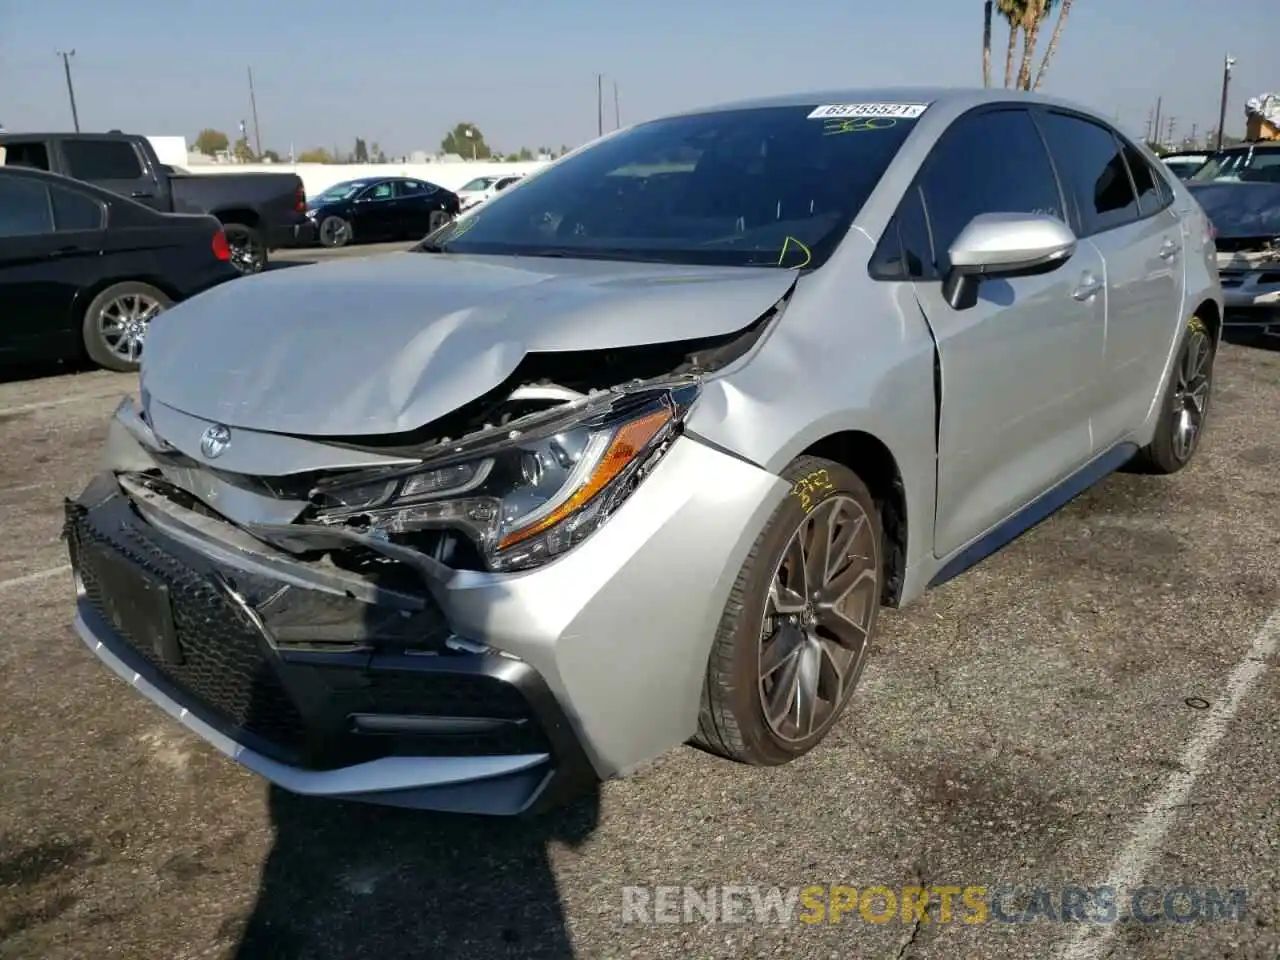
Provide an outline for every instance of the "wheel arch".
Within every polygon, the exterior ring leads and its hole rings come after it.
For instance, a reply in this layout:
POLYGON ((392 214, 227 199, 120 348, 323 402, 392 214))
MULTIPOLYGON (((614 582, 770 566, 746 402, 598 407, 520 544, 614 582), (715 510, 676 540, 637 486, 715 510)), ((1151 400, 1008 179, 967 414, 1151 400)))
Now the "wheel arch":
POLYGON ((74 330, 83 321, 88 307, 99 294, 110 287, 125 283, 143 283, 155 288, 164 294, 176 305, 182 298, 170 284, 161 278, 149 275, 130 275, 128 276, 117 276, 101 279, 90 285, 78 290, 72 304, 70 321, 74 330))
POLYGON ((247 208, 234 207, 236 208, 218 209, 210 213, 225 225, 230 224, 236 224, 255 229, 261 225, 261 216, 254 210, 247 208))
POLYGON ((821 457, 840 464, 852 470, 866 483, 881 514, 885 541, 885 575, 880 601, 887 606, 899 606, 906 575, 908 544, 908 514, 906 490, 901 470, 889 447, 875 435, 861 430, 845 430, 829 434, 811 444, 799 454, 821 457))
POLYGON ((1211 299, 1205 299, 1192 311, 1192 315, 1198 317, 1208 325, 1215 348, 1221 343, 1222 319, 1221 310, 1216 302, 1211 299))

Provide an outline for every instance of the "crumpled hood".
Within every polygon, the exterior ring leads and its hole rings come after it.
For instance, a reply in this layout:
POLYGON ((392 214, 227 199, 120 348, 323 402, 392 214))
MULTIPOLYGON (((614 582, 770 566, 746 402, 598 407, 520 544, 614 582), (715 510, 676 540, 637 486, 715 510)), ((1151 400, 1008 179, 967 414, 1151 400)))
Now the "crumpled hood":
POLYGON ((792 271, 769 268, 715 268, 539 258, 454 257, 416 252, 281 269, 225 283, 167 311, 150 326, 144 356, 141 385, 155 400, 197 417, 258 430, 314 436, 365 435, 411 431, 499 386, 528 353, 606 349, 729 334, 750 324, 785 294, 796 278, 792 271))

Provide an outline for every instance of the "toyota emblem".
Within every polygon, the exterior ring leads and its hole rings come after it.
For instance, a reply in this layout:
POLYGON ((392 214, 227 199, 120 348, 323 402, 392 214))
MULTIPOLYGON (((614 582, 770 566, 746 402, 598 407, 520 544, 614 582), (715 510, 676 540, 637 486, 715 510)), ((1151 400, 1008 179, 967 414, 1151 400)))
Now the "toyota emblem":
POLYGON ((230 444, 230 429, 223 424, 214 424, 205 430, 201 438, 200 449, 205 458, 214 459, 222 455, 230 444))

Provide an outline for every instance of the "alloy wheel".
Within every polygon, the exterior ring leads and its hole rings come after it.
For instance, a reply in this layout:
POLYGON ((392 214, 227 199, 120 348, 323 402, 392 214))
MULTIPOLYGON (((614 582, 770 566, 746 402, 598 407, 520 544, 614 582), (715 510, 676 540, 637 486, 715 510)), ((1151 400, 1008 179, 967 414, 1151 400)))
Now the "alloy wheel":
POLYGON ((331 247, 344 246, 350 239, 351 229, 348 223, 337 217, 329 217, 321 224, 321 241, 324 246, 331 247))
POLYGON ((1210 393, 1212 348, 1207 334, 1199 329, 1191 329, 1178 366, 1173 399, 1172 436, 1173 453, 1181 463, 1187 461, 1193 452, 1202 430, 1210 393))
POLYGON ((261 271, 265 263, 265 247, 252 236, 241 232, 228 233, 228 244, 230 251, 230 261, 233 267, 242 274, 253 274, 261 271))
POLYGON ((100 311, 97 322, 99 333, 110 352, 130 363, 137 363, 141 356, 149 323, 164 308, 157 300, 143 293, 126 293, 108 302, 100 311))
POLYGON ((872 622, 880 596, 879 548, 871 521, 858 501, 843 495, 823 500, 801 522, 789 540, 771 580, 761 631, 758 683, 760 702, 768 726, 779 739, 792 743, 807 740, 828 727, 856 685, 865 664, 872 622))

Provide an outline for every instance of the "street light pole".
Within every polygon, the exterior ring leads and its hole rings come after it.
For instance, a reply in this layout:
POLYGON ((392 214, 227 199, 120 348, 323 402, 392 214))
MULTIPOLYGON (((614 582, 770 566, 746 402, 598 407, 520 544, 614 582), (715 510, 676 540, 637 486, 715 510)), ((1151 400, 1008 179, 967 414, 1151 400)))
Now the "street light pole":
POLYGON ((1223 145, 1224 130, 1228 101, 1228 94, 1232 68, 1235 63, 1235 59, 1228 55, 1224 59, 1224 67, 1221 92, 1221 100, 1216 149, 1220 151, 1223 145))
POLYGON ((75 49, 68 51, 57 51, 56 54, 62 58, 64 65, 64 69, 70 104, 75 132, 79 133, 80 129, 72 79, 69 63, 70 58, 75 55, 75 49))

